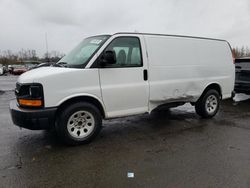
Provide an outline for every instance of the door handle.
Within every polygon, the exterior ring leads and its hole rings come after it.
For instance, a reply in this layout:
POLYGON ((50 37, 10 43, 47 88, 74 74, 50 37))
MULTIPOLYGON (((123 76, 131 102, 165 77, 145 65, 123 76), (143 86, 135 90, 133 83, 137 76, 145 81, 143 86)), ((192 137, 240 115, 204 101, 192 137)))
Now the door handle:
POLYGON ((143 75, 144 81, 147 81, 148 79, 148 73, 146 69, 143 70, 143 75))

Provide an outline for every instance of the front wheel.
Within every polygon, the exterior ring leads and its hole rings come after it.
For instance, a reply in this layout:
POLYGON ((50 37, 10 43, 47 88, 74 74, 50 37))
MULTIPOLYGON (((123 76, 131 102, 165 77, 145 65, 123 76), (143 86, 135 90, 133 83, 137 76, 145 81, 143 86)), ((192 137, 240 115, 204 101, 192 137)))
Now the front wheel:
POLYGON ((204 118, 210 118, 216 115, 219 109, 220 103, 220 96, 217 90, 211 89, 212 90, 208 90, 203 96, 202 94, 201 98, 196 102, 195 107, 196 113, 200 116, 204 118))
POLYGON ((100 131, 102 124, 102 118, 99 110, 93 105, 89 103, 83 102, 77 102, 79 103, 74 103, 68 106, 64 109, 58 115, 57 123, 56 124, 56 128, 57 132, 64 142, 68 144, 73 145, 88 143, 89 142, 97 136, 100 131))

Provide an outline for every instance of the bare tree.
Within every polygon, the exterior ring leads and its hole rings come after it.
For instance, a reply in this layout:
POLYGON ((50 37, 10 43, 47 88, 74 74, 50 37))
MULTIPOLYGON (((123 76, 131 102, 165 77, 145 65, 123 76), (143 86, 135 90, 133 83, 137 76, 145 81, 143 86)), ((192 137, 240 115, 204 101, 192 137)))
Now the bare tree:
POLYGON ((58 51, 54 50, 52 51, 51 51, 47 53, 43 54, 45 55, 43 56, 45 61, 50 62, 58 62, 65 54, 62 53, 58 51))
POLYGON ((236 58, 246 57, 250 57, 250 51, 248 47, 247 46, 243 46, 239 48, 240 47, 237 47, 233 48, 233 51, 236 58))

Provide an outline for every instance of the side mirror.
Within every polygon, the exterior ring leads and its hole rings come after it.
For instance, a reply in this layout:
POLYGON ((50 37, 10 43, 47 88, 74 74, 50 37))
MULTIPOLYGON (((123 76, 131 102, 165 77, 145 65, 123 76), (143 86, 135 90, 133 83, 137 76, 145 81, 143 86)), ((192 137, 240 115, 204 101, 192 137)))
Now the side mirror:
POLYGON ((101 58, 101 62, 102 66, 105 66, 107 64, 115 64, 116 62, 116 56, 115 51, 107 50, 109 51, 105 51, 102 56, 101 58))

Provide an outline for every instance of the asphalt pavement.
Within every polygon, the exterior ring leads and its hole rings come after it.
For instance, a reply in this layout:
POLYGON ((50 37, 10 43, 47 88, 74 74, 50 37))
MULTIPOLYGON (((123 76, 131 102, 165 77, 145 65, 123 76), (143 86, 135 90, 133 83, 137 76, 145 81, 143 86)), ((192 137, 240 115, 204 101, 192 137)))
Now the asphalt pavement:
POLYGON ((13 91, 17 77, 5 76, 0 76, 0 187, 129 187, 171 187, 176 188, 186 187, 190 188, 223 187, 229 188, 250 187, 250 100, 248 95, 237 95, 235 101, 231 100, 223 101, 220 111, 214 118, 207 120, 199 118, 191 105, 186 105, 166 111, 159 111, 147 116, 147 114, 104 121, 104 127, 99 136, 90 144, 73 147, 69 147, 62 144, 53 132, 41 131, 32 131, 15 127, 11 120, 8 107, 9 100, 15 97, 13 91), (129 172, 134 174, 133 178, 127 178, 129 172))
POLYGON ((15 88, 15 84, 18 77, 19 76, 15 76, 9 75, 11 76, 7 75, 9 76, 0 76, 0 92, 3 91, 10 91, 14 89, 15 88))

